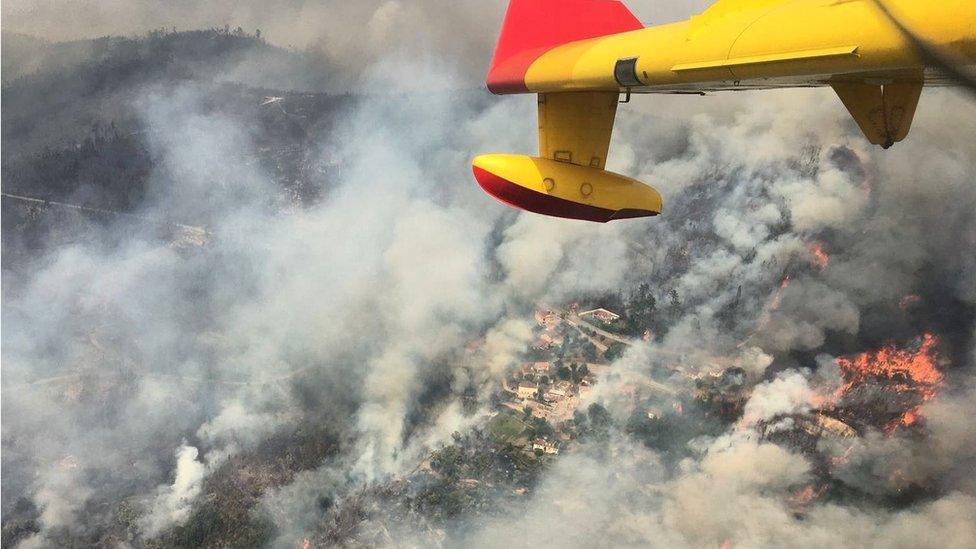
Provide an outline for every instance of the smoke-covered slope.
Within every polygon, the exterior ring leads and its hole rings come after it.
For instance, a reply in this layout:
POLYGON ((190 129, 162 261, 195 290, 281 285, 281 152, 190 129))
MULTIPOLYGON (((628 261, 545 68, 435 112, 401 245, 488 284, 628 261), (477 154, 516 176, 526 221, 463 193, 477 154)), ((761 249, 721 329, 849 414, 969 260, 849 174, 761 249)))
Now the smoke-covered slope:
POLYGON ((14 47, 3 47, 4 82, 2 96, 5 109, 2 131, 7 157, 18 157, 22 152, 73 144, 85 138, 94 124, 113 121, 121 132, 139 129, 132 113, 132 101, 158 87, 165 88, 179 82, 231 82, 248 87, 298 91, 327 89, 328 77, 307 55, 266 44, 260 37, 238 31, 216 30, 182 32, 154 31, 145 36, 132 38, 114 37, 54 44, 16 34, 4 33, 4 40, 14 47))

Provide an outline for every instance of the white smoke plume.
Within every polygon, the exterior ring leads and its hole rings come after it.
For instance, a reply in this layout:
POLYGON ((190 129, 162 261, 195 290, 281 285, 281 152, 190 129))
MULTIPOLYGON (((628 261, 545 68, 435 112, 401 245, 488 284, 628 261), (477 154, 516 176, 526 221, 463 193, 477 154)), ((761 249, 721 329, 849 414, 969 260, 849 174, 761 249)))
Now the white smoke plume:
POLYGON ((743 427, 754 427, 759 421, 772 419, 781 415, 807 412, 814 406, 816 394, 804 376, 797 371, 790 371, 777 377, 771 381, 757 385, 753 390, 750 398, 746 405, 739 425, 743 427))
POLYGON ((176 464, 175 477, 172 484, 160 486, 148 512, 141 521, 145 530, 148 535, 155 535, 163 529, 186 520, 190 513, 192 506, 201 490, 203 481, 207 471, 206 465, 198 461, 198 450, 191 446, 182 445, 176 452, 176 464))

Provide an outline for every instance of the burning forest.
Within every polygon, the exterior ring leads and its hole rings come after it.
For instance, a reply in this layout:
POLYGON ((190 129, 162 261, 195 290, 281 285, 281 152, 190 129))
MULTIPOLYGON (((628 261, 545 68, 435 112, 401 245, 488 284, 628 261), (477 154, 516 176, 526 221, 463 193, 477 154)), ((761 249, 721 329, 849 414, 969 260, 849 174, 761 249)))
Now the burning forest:
MULTIPOLYGON (((825 90, 694 98, 666 95, 644 106, 621 105, 610 168, 660 187, 667 211, 650 221, 581 224, 515 212, 489 201, 469 178, 468 161, 476 151, 533 149, 533 137, 504 130, 535 115, 535 100, 492 101, 455 52, 486 54, 494 38, 482 22, 503 8, 465 0, 446 10, 422 2, 326 3, 332 18, 303 3, 280 3, 268 22, 218 3, 179 14, 189 27, 206 17, 236 14, 257 29, 154 30, 144 36, 64 42, 9 35, 5 16, 3 102, 3 124, 2 543, 4 547, 518 547, 543 543, 563 547, 973 547, 976 532, 976 239, 976 134, 976 104, 948 90, 925 91, 909 138, 886 152, 871 148, 825 90), (363 84, 406 61, 427 81, 449 82, 450 91, 394 87, 390 93, 360 93, 363 84), (284 36, 307 44, 279 49, 287 21, 314 12, 328 23, 284 36), (368 28, 368 45, 352 39, 368 28)), ((133 21, 161 22, 159 11, 125 3, 133 21)), ((44 29, 26 9, 19 12, 24 28, 44 29)))
POLYGON ((835 410, 847 410, 846 414, 856 419, 858 409, 862 415, 870 415, 866 420, 875 427, 881 426, 887 432, 899 427, 909 427, 918 421, 922 404, 934 398, 943 380, 939 365, 939 357, 937 353, 938 337, 927 333, 919 337, 909 348, 899 349, 889 344, 875 351, 868 351, 848 357, 837 358, 844 382, 835 398, 837 402, 830 406, 835 410), (891 399, 895 401, 887 404, 882 401, 891 399), (875 405, 870 400, 878 400, 875 405))

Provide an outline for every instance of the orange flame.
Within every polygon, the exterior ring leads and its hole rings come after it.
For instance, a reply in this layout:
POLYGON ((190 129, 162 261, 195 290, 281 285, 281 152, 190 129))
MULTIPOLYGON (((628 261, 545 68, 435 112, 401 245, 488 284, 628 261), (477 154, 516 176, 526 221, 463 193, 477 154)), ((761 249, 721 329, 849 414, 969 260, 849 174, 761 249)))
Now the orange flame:
MULTIPOLYGON (((891 382, 897 392, 914 391, 920 396, 923 402, 929 401, 936 396, 938 387, 943 380, 943 376, 937 367, 938 356, 936 350, 939 338, 926 332, 922 337, 921 345, 915 350, 900 350, 890 344, 876 351, 864 352, 849 358, 841 357, 836 360, 841 369, 845 384, 839 389, 837 397, 846 394, 853 387, 864 382, 870 378, 880 378, 891 382)), ((886 429, 890 431, 900 425, 907 426, 916 423, 920 416, 920 406, 916 406, 904 412, 900 418, 886 429)))
POLYGON ((905 412, 900 419, 900 423, 904 426, 909 426, 913 424, 918 420, 919 414, 918 409, 912 409, 905 412))
POLYGON ((813 485, 808 485, 792 495, 789 499, 790 504, 795 507, 805 507, 818 498, 824 492, 825 488, 818 488, 813 485))
POLYGON ((807 247, 811 255, 810 261, 812 266, 819 271, 826 269, 829 263, 829 255, 824 251, 822 242, 811 242, 807 247))
POLYGON ((937 336, 927 333, 922 336, 922 342, 917 350, 899 350, 892 345, 888 345, 876 351, 860 353, 852 358, 838 357, 837 361, 848 381, 847 387, 863 381, 870 376, 884 377, 895 380, 901 379, 913 381, 928 386, 934 386, 942 381, 942 375, 936 367, 937 356, 935 351, 938 341, 937 336))

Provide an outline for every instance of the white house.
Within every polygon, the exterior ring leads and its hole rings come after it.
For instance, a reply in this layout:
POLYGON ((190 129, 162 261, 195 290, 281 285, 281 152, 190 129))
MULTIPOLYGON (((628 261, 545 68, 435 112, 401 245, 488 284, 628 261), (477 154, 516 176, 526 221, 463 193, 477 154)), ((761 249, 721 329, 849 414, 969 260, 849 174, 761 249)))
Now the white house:
POLYGON ((538 386, 534 383, 526 381, 521 381, 518 385, 517 390, 517 394, 519 398, 523 399, 530 398, 534 396, 538 393, 538 386))
POLYGON ((533 450, 542 450, 545 454, 554 455, 558 454, 559 451, 557 446, 553 443, 544 439, 539 439, 533 440, 533 450))
POLYGON ((608 310, 601 308, 580 312, 578 316, 582 318, 585 317, 594 317, 608 324, 620 319, 620 315, 608 310))

